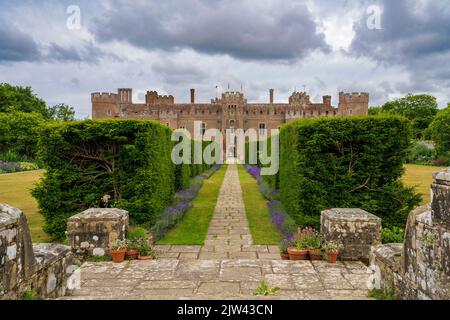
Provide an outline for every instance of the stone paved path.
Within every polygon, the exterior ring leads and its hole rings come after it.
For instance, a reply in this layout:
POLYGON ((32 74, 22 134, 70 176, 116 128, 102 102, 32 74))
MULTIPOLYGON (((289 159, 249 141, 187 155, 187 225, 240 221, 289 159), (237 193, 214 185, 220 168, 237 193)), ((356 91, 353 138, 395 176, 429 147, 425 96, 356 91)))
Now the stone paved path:
POLYGON ((287 299, 292 300, 315 299, 367 299, 366 283, 368 275, 366 266, 360 262, 340 262, 333 264, 321 261, 244 260, 192 260, 161 259, 150 261, 134 261, 117 264, 108 262, 98 263, 84 263, 81 269, 82 286, 73 295, 63 299, 171 299, 176 300, 199 299, 287 299), (276 294, 268 297, 254 296, 253 291, 264 278, 271 286, 281 288, 276 294))
POLYGON ((210 224, 207 237, 203 246, 157 246, 156 249, 158 251, 160 258, 166 258, 187 260, 196 259, 254 259, 275 260, 280 259, 279 250, 277 246, 258 245, 252 245, 252 240, 245 212, 245 208, 236 164, 229 164, 223 181, 213 217, 210 224))
POLYGON ((253 245, 245 213, 245 209, 236 165, 229 164, 204 246, 155 246, 160 255, 156 261, 133 261, 116 264, 110 262, 100 263, 84 263, 81 268, 81 287, 70 297, 63 299, 285 299, 367 299, 366 281, 368 277, 367 268, 360 262, 349 262, 333 264, 320 261, 281 261, 277 246, 253 245), (276 295, 268 297, 253 296, 253 290, 265 279, 271 286, 280 288, 276 295))

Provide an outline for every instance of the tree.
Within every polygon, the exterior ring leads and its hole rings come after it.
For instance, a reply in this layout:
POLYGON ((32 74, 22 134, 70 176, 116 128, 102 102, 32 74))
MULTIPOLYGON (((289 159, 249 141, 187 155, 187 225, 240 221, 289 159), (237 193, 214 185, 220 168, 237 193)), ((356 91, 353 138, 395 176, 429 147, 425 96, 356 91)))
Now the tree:
POLYGON ((435 97, 426 94, 414 95, 409 94, 405 97, 394 101, 386 102, 382 107, 382 111, 392 114, 402 115, 411 121, 414 137, 418 139, 423 138, 423 131, 428 128, 428 127, 438 112, 439 111, 437 102, 435 97))
POLYGON ((45 121, 42 115, 37 113, 13 112, 3 113, 0 112, 0 152, 4 152, 9 151, 13 152, 19 156, 29 159, 35 159, 37 154, 38 145, 38 136, 45 122, 45 121))
POLYGON ((48 108, 50 118, 55 120, 64 121, 75 121, 75 112, 74 108, 67 105, 63 103, 61 103, 48 108))
POLYGON ((448 107, 440 111, 439 112, 433 121, 430 125, 430 130, 432 139, 435 143, 438 154, 444 154, 450 151, 450 102, 448 107))
POLYGON ((13 110, 15 111, 29 113, 33 112, 41 114, 44 118, 49 119, 49 113, 45 101, 39 98, 35 95, 30 87, 14 86, 3 82, 0 86, 0 113, 9 112, 13 110))

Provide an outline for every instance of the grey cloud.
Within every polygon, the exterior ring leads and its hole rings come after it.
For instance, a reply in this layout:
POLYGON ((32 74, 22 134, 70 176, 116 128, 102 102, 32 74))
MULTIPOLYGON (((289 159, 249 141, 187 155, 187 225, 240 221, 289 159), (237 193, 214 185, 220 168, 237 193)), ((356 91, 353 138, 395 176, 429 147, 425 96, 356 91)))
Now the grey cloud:
POLYGON ((92 42, 90 41, 83 41, 80 43, 75 44, 77 45, 67 46, 61 45, 53 42, 49 44, 46 50, 46 54, 43 56, 47 60, 60 61, 73 62, 86 62, 90 63, 95 62, 99 62, 102 58, 109 57, 120 60, 118 56, 110 53, 106 53, 92 42))
POLYGON ((11 61, 11 62, 22 61, 29 61, 36 60, 40 58, 40 53, 38 44, 30 36, 6 22, 7 21, 3 21, 0 30, 0 62, 11 61))
MULTIPOLYGON (((382 30, 368 29, 366 23, 368 16, 364 13, 360 20, 354 25, 355 36, 352 42, 350 50, 352 54, 369 56, 379 61, 390 63, 399 63, 403 64, 407 63, 412 59, 419 59, 426 56, 448 52, 450 51, 450 7, 447 0, 420 1, 414 0, 381 0, 377 2, 383 9, 383 13, 381 21, 382 30)), ((367 4, 374 4, 370 2, 367 1, 367 4)))
POLYGON ((100 41, 126 41, 138 47, 149 49, 177 50, 183 48, 191 48, 199 52, 211 54, 227 54, 236 58, 255 60, 288 60, 305 56, 312 50, 328 51, 329 47, 324 40, 324 35, 318 32, 313 18, 306 6, 294 2, 246 1, 237 0, 223 1, 208 1, 204 0, 186 1, 175 1, 160 2, 135 2, 132 7, 125 0, 113 4, 102 18, 95 19, 90 29, 100 41))

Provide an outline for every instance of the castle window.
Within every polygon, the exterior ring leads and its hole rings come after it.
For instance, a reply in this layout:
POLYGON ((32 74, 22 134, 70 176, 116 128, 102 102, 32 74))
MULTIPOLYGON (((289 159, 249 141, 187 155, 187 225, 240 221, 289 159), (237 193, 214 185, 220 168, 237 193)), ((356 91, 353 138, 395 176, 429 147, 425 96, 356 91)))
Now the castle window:
POLYGON ((109 116, 111 116, 111 111, 109 109, 107 112, 108 117, 109 116))
POLYGON ((329 115, 329 111, 326 111, 326 115, 328 118, 329 115))
POLYGON ((259 135, 263 135, 262 136, 266 135, 266 127, 265 123, 260 123, 259 126, 259 135))
POLYGON ((183 111, 181 109, 180 114, 183 114, 183 111))
POLYGON ((260 112, 261 116, 263 113, 262 109, 260 112))
POLYGON ((201 134, 202 136, 205 135, 206 129, 206 123, 202 122, 201 127, 201 134))
POLYGON ((350 111, 350 115, 352 115, 352 109, 348 110, 350 111))

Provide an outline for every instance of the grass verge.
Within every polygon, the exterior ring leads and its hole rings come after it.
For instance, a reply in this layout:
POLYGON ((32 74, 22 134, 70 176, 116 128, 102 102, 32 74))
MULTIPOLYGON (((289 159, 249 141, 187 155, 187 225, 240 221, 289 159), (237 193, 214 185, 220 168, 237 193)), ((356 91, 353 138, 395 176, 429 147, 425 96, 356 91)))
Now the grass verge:
POLYGON ((34 186, 41 178, 43 176, 44 170, 39 170, 35 171, 30 171, 0 175, 0 202, 17 208, 23 211, 27 218, 33 242, 38 243, 50 242, 50 238, 42 229, 44 217, 38 213, 38 205, 36 200, 31 195, 31 191, 34 186))
POLYGON ((428 204, 430 201, 430 186, 432 182, 432 173, 438 171, 444 170, 446 168, 444 167, 430 166, 422 165, 407 164, 405 167, 405 172, 402 178, 402 180, 407 186, 411 187, 415 187, 416 191, 422 195, 423 199, 422 204, 428 204))
POLYGON ((206 238, 209 225, 213 215, 220 190, 228 166, 224 165, 208 179, 204 181, 203 185, 199 192, 198 196, 193 200, 193 208, 187 212, 183 220, 163 237, 158 243, 164 245, 203 245, 206 238))
POLYGON ((257 181, 250 175, 242 165, 238 165, 238 170, 243 196, 245 206, 245 210, 249 226, 253 241, 253 244, 258 245, 276 245, 280 242, 280 237, 272 223, 271 216, 267 205, 267 201, 260 192, 257 181))

